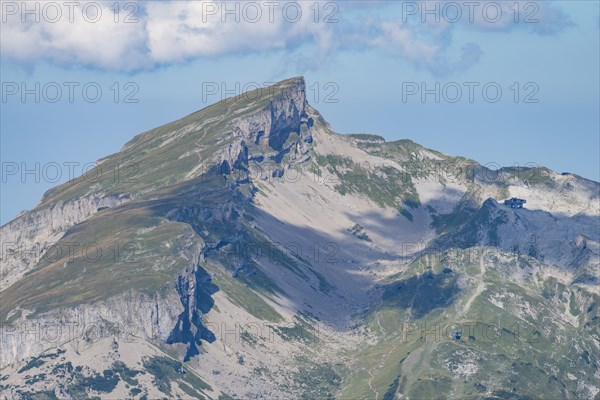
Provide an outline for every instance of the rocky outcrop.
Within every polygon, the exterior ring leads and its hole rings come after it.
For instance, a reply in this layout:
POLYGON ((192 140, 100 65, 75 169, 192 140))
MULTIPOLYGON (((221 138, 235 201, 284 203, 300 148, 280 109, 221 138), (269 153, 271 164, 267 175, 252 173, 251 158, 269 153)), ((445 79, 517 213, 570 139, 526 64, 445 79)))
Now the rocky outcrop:
POLYGON ((243 169, 248 163, 248 147, 243 139, 238 139, 231 142, 220 151, 217 156, 217 173, 230 174, 235 169, 243 169))
POLYGON ((269 146, 276 150, 281 150, 288 137, 291 132, 298 132, 300 128, 301 118, 306 115, 305 110, 306 99, 305 94, 305 84, 303 78, 289 90, 283 93, 271 102, 270 108, 271 114, 271 125, 267 138, 269 146))
POLYGON ((294 83, 281 93, 275 96, 264 109, 250 115, 235 119, 231 123, 232 131, 223 136, 232 138, 228 145, 222 148, 216 155, 216 164, 219 173, 229 174, 236 170, 249 170, 251 178, 262 180, 282 177, 289 165, 280 165, 286 156, 290 164, 305 162, 310 158, 309 154, 313 141, 311 129, 314 122, 307 114, 307 106, 304 79, 296 79, 294 83))
POLYGON ((212 284, 210 275, 200 266, 204 259, 204 245, 200 240, 184 256, 191 259, 188 266, 179 275, 176 281, 165 283, 165 289, 153 294, 133 290, 103 301, 50 311, 40 315, 31 316, 34 310, 16 309, 8 315, 19 315, 15 320, 2 325, 0 332, 0 369, 41 353, 49 349, 67 344, 81 351, 101 338, 112 337, 124 343, 143 340, 159 343, 188 343, 189 347, 186 358, 199 354, 196 346, 202 340, 214 341, 212 333, 202 325, 202 315, 208 312, 214 304, 211 295, 218 291, 218 287, 212 284))
POLYGON ((269 147, 276 151, 281 151, 283 146, 291 132, 300 132, 300 128, 303 118, 307 118, 305 109, 306 103, 305 83, 303 78, 299 78, 289 87, 281 93, 276 93, 267 107, 257 113, 239 118, 232 121, 233 131, 239 136, 243 137, 248 142, 263 147, 269 147))
POLYGON ((495 247, 507 252, 530 256, 542 262, 562 267, 572 271, 584 268, 594 269, 598 253, 594 240, 586 239, 597 237, 597 229, 600 218, 583 215, 568 217, 539 210, 519 209, 512 209, 490 198, 482 204, 481 208, 471 215, 466 214, 459 226, 454 226, 452 232, 437 238, 433 246, 438 249, 461 248, 468 248, 482 245, 495 247))
POLYGON ((233 129, 222 137, 229 140, 228 144, 220 149, 215 155, 214 162, 218 173, 230 174, 235 170, 247 170, 251 163, 255 164, 250 172, 253 178, 264 179, 283 176, 284 167, 263 168, 257 165, 266 162, 280 163, 286 154, 291 161, 301 162, 307 160, 312 140, 311 128, 314 122, 308 117, 305 109, 307 105, 304 80, 300 78, 280 93, 275 95, 266 107, 259 111, 233 120, 230 125, 233 129), (297 135, 290 140, 292 134, 297 135))
POLYGON ((178 278, 177 289, 183 309, 166 342, 167 344, 180 343, 188 344, 188 348, 184 357, 184 361, 188 361, 192 357, 200 354, 197 346, 204 340, 212 343, 215 339, 214 333, 207 329, 202 322, 202 315, 208 313, 214 304, 214 300, 210 297, 220 289, 211 282, 211 276, 197 263, 191 273, 183 273, 178 278))
POLYGON ((150 295, 133 291, 95 304, 84 304, 71 308, 66 308, 46 313, 31 319, 27 318, 27 310, 22 310, 22 316, 15 321, 2 325, 0 332, 0 369, 41 353, 49 349, 68 344, 76 349, 82 350, 97 340, 107 337, 114 337, 125 343, 143 340, 162 342, 166 341, 182 310, 177 291, 173 289, 163 296, 158 294, 150 295))
POLYGON ((61 238, 67 229, 83 221, 100 210, 116 206, 131 199, 131 195, 127 194, 112 195, 95 194, 67 202, 58 202, 49 206, 27 212, 0 228, 0 236, 2 240, 2 247, 0 255, 1 269, 0 268, 1 290, 6 288, 34 266, 43 256, 48 249, 61 238))

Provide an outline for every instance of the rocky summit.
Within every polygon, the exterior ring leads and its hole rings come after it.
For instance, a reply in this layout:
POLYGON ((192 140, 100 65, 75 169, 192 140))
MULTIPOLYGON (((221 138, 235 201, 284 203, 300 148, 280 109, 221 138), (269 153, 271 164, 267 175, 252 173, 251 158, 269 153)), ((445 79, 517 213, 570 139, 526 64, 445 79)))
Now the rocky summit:
POLYGON ((489 169, 470 159, 445 155, 407 140, 389 142, 373 134, 338 134, 306 100, 304 79, 299 77, 219 102, 181 119, 136 136, 119 151, 98 161, 94 170, 48 191, 38 205, 0 228, 2 243, 0 279, 0 399, 157 399, 465 399, 600 398, 600 184, 572 174, 559 174, 542 167, 489 169))

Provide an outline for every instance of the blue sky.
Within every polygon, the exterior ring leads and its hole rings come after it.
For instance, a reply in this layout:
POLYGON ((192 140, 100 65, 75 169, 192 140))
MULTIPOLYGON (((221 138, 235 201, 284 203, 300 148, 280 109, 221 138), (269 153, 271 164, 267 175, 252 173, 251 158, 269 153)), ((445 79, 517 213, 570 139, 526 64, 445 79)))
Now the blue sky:
POLYGON ((257 22, 249 9, 236 11, 234 2, 178 2, 121 3, 116 23, 110 2, 95 2, 103 8, 102 17, 92 23, 82 18, 82 10, 75 8, 71 23, 63 9, 59 22, 51 22, 53 10, 41 10, 39 23, 29 14, 22 22, 23 10, 2 6, 1 64, 2 82, 1 136, 2 180, 0 223, 7 223, 22 210, 33 208, 47 189, 68 179, 71 171, 77 176, 99 158, 119 150, 122 145, 138 133, 178 118, 219 100, 224 93, 206 96, 207 85, 237 89, 302 75, 307 79, 308 99, 339 133, 376 133, 390 140, 407 138, 444 153, 469 157, 488 165, 544 165, 558 172, 567 171, 600 181, 599 70, 599 9, 597 1, 514 2, 480 2, 470 21, 467 8, 461 5, 462 17, 452 23, 452 8, 438 1, 439 10, 427 15, 422 2, 297 2, 286 8, 288 15, 282 17, 283 1, 269 20, 264 2, 256 2, 264 14, 257 22), (439 85, 440 102, 431 93, 422 100, 421 88, 434 89, 439 85), (503 14, 499 21, 491 22, 498 5, 503 14), (234 10, 223 23, 222 6, 234 10), (301 7, 302 18, 292 22, 297 7, 301 7), (461 99, 452 103, 458 86, 462 91, 461 99), (92 102, 97 87, 103 91, 97 102, 92 102), (492 102, 496 88, 503 91, 497 102, 492 102), (130 12, 138 22, 122 22, 130 12), (468 98, 468 84, 474 88, 472 103, 468 98), (68 85, 73 87, 73 103, 68 97, 68 85), (519 8, 519 22, 515 22, 514 9, 519 8), (22 88, 33 91, 22 99, 22 88), (37 172, 21 175, 23 168, 37 172), (523 22, 527 15, 538 22, 523 22), (81 88, 87 87, 88 101, 81 88), (63 88, 60 97, 55 86, 63 88))

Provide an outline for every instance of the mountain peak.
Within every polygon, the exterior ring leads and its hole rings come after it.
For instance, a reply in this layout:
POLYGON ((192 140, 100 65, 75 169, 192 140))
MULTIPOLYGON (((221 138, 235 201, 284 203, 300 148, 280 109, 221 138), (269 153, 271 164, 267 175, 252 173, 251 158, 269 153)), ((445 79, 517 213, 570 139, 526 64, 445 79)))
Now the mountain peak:
POLYGON ((83 194, 98 191, 105 193, 135 193, 146 192, 185 181, 205 172, 216 166, 222 167, 224 171, 241 168, 253 160, 263 160, 278 164, 284 159, 299 161, 306 160, 313 140, 311 129, 313 122, 308 115, 309 110, 306 98, 306 87, 304 77, 297 76, 218 102, 177 120, 140 134, 124 145, 121 151, 100 160, 96 168, 88 172, 90 176, 98 176, 98 180, 76 179, 47 191, 39 206, 53 202, 73 200, 83 194), (135 174, 135 183, 122 179, 109 179, 110 174, 102 172, 122 165, 130 175, 135 174))
POLYGON ((304 77, 295 77, 277 83, 264 89, 258 89, 233 100, 243 105, 234 108, 241 111, 237 117, 234 109, 230 118, 225 135, 228 139, 229 143, 228 147, 222 147, 218 154, 217 164, 227 171, 233 168, 243 168, 252 161, 261 164, 265 162, 279 164, 286 158, 290 161, 303 161, 309 159, 308 155, 313 138, 311 128, 314 121, 308 116, 304 77))
POLYGON ((254 102, 258 105, 268 105, 269 102, 275 102, 283 100, 294 100, 303 103, 306 101, 306 84, 303 76, 297 76, 280 81, 267 86, 245 92, 235 97, 223 100, 224 103, 233 101, 236 102, 242 100, 254 102))
POLYGON ((492 171, 472 161, 444 155, 407 140, 387 142, 373 134, 340 135, 307 103, 304 78, 296 77, 219 102, 183 118, 136 136, 122 151, 105 158, 93 171, 49 191, 41 205, 0 228, 4 246, 0 255, 0 335, 1 400, 49 397, 76 398, 99 394, 106 398, 144 397, 245 398, 363 398, 422 397, 432 397, 459 390, 502 397, 509 378, 513 394, 521 398, 596 398, 594 368, 600 361, 595 347, 599 314, 597 290, 600 247, 597 206, 599 184, 548 172, 509 170, 492 171), (512 209, 493 199, 525 197, 532 209, 512 209), (512 340, 520 331, 540 343, 532 348, 528 340, 512 340), (420 328, 439 324, 445 329, 429 329, 427 339, 420 328), (557 350, 546 353, 535 350, 553 346, 557 350), (547 371, 527 365, 552 366, 547 371), (388 353, 385 361, 372 354, 388 353), (490 379, 489 370, 503 371, 490 379), (315 335, 330 332, 324 341, 315 335), (489 325, 491 314, 498 327, 489 325), (525 355, 516 363, 514 354, 525 355))
POLYGON ((297 77, 293 77, 286 79, 282 80, 271 85, 271 87, 278 87, 283 89, 288 88, 297 88, 301 90, 301 91, 305 91, 305 78, 302 76, 295 76, 297 77))

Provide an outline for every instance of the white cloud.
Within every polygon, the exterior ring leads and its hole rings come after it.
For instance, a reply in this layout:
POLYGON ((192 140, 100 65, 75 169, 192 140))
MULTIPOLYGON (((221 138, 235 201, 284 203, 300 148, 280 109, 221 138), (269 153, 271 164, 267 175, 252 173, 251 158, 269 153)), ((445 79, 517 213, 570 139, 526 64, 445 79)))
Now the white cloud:
POLYGON ((44 8, 39 9, 39 23, 35 21, 36 15, 22 15, 22 11, 14 15, 6 15, 6 2, 2 2, 2 55, 23 62, 33 62, 43 59, 59 64, 77 64, 92 65, 99 68, 118 69, 133 69, 146 57, 141 46, 144 41, 144 33, 137 24, 115 24, 106 3, 102 7, 103 16, 94 23, 84 21, 80 7, 73 8, 71 15, 67 9, 61 9, 61 19, 52 23, 53 17, 44 16, 44 8), (70 14, 74 22, 69 22, 70 14), (25 22, 21 21, 24 16, 25 22))
MULTIPOLYGON (((63 2, 55 2, 61 7, 62 17, 56 22, 51 8, 45 10, 45 3, 37 2, 39 22, 35 21, 36 14, 23 15, 22 2, 1 1, 2 35, 0 42, 3 57, 30 65, 42 60, 63 66, 79 65, 109 70, 130 71, 155 68, 160 65, 179 63, 198 58, 293 49, 307 43, 317 46, 315 58, 322 59, 337 49, 350 49, 361 50, 377 48, 437 74, 468 67, 477 62, 482 51, 473 42, 464 46, 461 60, 451 62, 446 58, 455 25, 445 21, 410 24, 396 18, 378 18, 355 21, 342 18, 340 10, 330 2, 321 2, 317 15, 313 2, 280 1, 275 5, 267 2, 157 1, 142 3, 121 3, 119 13, 115 15, 113 2, 82 2, 72 9, 67 9, 63 2), (123 21, 133 10, 137 22, 127 23, 123 21), (89 22, 95 18, 94 8, 101 7, 101 15, 96 22, 89 22), (340 23, 323 23, 326 17, 340 19, 340 23), (295 21, 299 9, 302 16, 295 21), (137 4, 137 9, 132 9, 131 4, 137 4)), ((546 19, 531 28, 541 34, 557 32, 559 23, 569 21, 560 10, 545 5, 538 14, 546 19)), ((474 13, 477 19, 471 26, 481 30, 512 30, 511 23, 491 24, 481 19, 481 13, 474 13)), ((374 7, 390 8, 388 2, 369 2, 374 7)), ((354 8, 350 3, 344 11, 354 8)))

